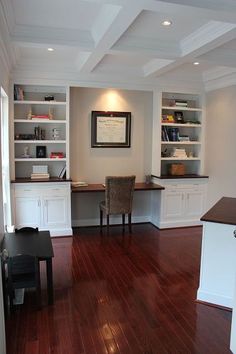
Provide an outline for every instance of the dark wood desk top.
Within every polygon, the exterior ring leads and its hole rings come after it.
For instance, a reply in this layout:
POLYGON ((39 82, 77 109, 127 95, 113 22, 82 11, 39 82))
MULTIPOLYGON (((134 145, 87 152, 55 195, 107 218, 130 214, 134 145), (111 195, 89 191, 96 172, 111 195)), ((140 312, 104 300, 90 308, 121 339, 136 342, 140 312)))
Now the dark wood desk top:
POLYGON ((35 256, 44 259, 51 258, 54 256, 52 244, 50 235, 49 231, 38 231, 40 232, 26 233, 19 233, 21 232, 13 233, 5 233, 2 243, 2 249, 7 249, 10 257, 15 256, 21 254, 25 254, 35 256))
POLYGON ((11 183, 34 183, 57 182, 71 182, 71 179, 64 179, 56 177, 49 177, 51 178, 39 179, 23 178, 18 178, 14 180, 11 180, 11 183))
POLYGON ((201 220, 203 221, 219 223, 234 225, 236 225, 236 198, 223 197, 205 214, 202 216, 201 220))
MULTIPOLYGON (((89 184, 88 186, 72 187, 72 193, 94 192, 104 192, 105 190, 105 186, 104 188, 103 184, 89 184)), ((157 190, 161 190, 166 189, 162 186, 157 184, 151 183, 148 184, 144 183, 135 183, 135 191, 144 191, 157 190)))

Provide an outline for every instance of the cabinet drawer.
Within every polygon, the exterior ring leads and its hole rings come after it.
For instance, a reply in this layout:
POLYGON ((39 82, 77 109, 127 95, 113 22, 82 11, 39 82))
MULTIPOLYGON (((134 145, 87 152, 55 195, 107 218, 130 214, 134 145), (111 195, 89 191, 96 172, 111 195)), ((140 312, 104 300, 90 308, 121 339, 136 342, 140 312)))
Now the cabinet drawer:
POLYGON ((36 189, 33 189, 29 187, 23 187, 18 189, 17 187, 15 190, 15 196, 18 197, 29 197, 38 196, 40 195, 40 191, 36 189))
POLYGON ((179 190, 186 191, 190 190, 193 191, 200 191, 204 189, 204 186, 201 184, 195 183, 197 184, 175 184, 165 185, 165 189, 168 191, 181 191, 179 190))

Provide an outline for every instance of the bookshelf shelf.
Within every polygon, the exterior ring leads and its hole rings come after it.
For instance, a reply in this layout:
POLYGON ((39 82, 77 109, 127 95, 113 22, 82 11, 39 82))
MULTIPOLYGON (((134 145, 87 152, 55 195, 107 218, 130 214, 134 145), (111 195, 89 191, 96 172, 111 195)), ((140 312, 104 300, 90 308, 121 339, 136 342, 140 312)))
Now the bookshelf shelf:
POLYGON ((32 119, 34 120, 26 119, 14 119, 14 123, 18 123, 33 124, 37 123, 44 124, 65 124, 67 123, 66 120, 61 120, 51 119, 53 120, 45 119, 32 119))
POLYGON ((67 158, 15 158, 15 162, 28 162, 26 163, 31 162, 60 162, 64 161, 65 163, 66 159, 67 158))
POLYGON ((197 141, 162 141, 161 144, 164 145, 201 145, 201 142, 197 141))
POLYGON ((181 111, 197 112, 202 112, 202 109, 198 108, 185 107, 177 106, 162 106, 162 109, 165 110, 181 111))
POLYGON ((162 157, 161 160, 164 161, 173 161, 171 160, 176 161, 198 161, 201 159, 197 157, 178 158, 176 157, 162 157))
POLYGON ((66 102, 54 101, 38 101, 22 100, 15 100, 14 103, 16 105, 36 105, 53 106, 58 106, 62 105, 62 106, 66 105, 66 102))
POLYGON ((180 123, 161 123, 161 126, 171 127, 175 127, 190 128, 201 128, 202 126, 201 124, 197 124, 187 123, 184 124, 180 123))
POLYGON ((65 144, 66 142, 66 140, 15 140, 14 143, 17 144, 37 144, 35 145, 40 144, 65 144))

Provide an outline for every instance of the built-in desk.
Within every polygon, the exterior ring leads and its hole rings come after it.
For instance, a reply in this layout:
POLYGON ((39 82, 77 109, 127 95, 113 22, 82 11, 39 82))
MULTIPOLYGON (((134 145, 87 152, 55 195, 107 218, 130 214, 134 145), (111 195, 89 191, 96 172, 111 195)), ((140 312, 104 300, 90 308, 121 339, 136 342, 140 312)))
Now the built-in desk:
POLYGON ((201 219, 204 223, 203 228, 203 232, 201 258, 200 285, 197 294, 197 299, 205 302, 227 307, 232 308, 233 304, 235 278, 236 272, 236 198, 228 198, 224 197, 215 204, 201 219))
MULTIPOLYGON (((100 183, 101 184, 89 184, 88 186, 76 187, 72 187, 72 226, 86 226, 99 225, 100 222, 99 217, 99 205, 100 201, 104 200, 104 195, 105 189, 104 185, 100 183)), ((135 183, 135 190, 133 204, 132 221, 133 223, 146 222, 152 222, 156 217, 157 213, 155 200, 160 199, 160 194, 164 187, 158 184, 152 183, 147 184, 139 182, 141 183, 135 183)), ((119 224, 121 221, 120 216, 111 216, 111 224, 119 224)))
MULTIPOLYGON (((72 187, 72 193, 95 192, 100 192, 105 191, 105 188, 103 184, 89 184, 88 186, 72 187)), ((147 183, 135 183, 135 191, 144 191, 157 190, 161 190, 166 189, 162 186, 157 184, 151 183, 145 184, 147 183)))

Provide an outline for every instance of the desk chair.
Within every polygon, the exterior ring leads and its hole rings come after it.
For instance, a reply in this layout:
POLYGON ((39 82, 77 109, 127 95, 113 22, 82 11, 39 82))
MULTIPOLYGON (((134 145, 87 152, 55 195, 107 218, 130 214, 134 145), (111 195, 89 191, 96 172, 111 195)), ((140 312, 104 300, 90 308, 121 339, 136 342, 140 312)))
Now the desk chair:
POLYGON ((16 234, 17 233, 21 232, 20 233, 24 232, 25 233, 37 232, 39 231, 37 226, 36 228, 30 227, 23 227, 19 229, 15 229, 16 234))
POLYGON ((13 257, 9 257, 7 260, 7 293, 9 297, 10 301, 10 310, 14 309, 13 308, 13 302, 15 291, 15 289, 32 288, 36 288, 37 304, 39 308, 41 305, 41 290, 39 268, 39 262, 37 257, 29 255, 18 255, 13 257))
POLYGON ((134 175, 130 176, 107 176, 105 180, 105 201, 100 202, 100 229, 102 232, 103 220, 103 211, 107 218, 107 231, 109 234, 109 216, 114 215, 121 214, 122 218, 123 232, 125 227, 125 214, 128 214, 128 220, 129 232, 132 233, 131 224, 131 218, 132 208, 133 194, 135 182, 135 176, 134 175))

